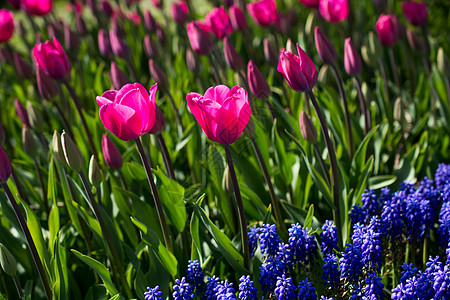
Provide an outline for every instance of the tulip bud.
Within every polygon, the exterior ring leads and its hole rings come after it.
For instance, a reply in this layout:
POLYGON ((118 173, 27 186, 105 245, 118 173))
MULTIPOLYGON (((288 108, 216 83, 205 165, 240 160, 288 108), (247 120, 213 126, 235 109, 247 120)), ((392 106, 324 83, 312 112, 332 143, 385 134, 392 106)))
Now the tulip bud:
POLYGON ((162 27, 159 25, 158 24, 156 31, 156 35, 158 40, 161 45, 163 45, 167 44, 168 39, 166 34, 162 27))
POLYGON ((110 30, 109 33, 110 42, 111 46, 111 49, 114 55, 119 57, 124 58, 128 57, 130 53, 130 49, 123 39, 119 37, 118 33, 114 30, 110 30))
POLYGON ((12 168, 11 163, 8 157, 4 151, 2 147, 0 147, 0 183, 3 183, 7 181, 11 175, 12 171, 12 168))
POLYGON ((349 14, 349 5, 348 0, 319 0, 319 11, 322 17, 328 21, 335 23, 339 23, 347 18, 349 14))
POLYGON ((123 163, 123 159, 121 154, 117 148, 114 144, 108 137, 106 133, 104 133, 102 139, 102 151, 106 165, 112 169, 119 169, 122 167, 123 163))
POLYGON ((227 193, 232 193, 233 191, 232 181, 231 176, 229 171, 229 167, 230 166, 226 165, 224 171, 222 179, 222 186, 223 190, 227 193))
MULTIPOLYGON (((121 10, 120 10, 112 17, 111 22, 111 30, 115 32, 115 33, 118 37, 123 38, 126 34, 124 29, 121 24, 121 22, 125 16, 124 17, 124 12, 121 10)), ((112 42, 111 38, 110 36, 111 44, 112 42)))
POLYGON ((171 10, 172 16, 176 23, 180 25, 182 25, 186 23, 188 19, 188 6, 183 2, 174 2, 173 4, 172 2, 171 10))
POLYGON ((393 115, 395 120, 398 120, 396 121, 401 122, 403 115, 401 102, 401 98, 399 97, 395 100, 394 104, 393 115))
POLYGON ((37 84, 39 92, 42 97, 47 100, 50 100, 55 97, 58 93, 57 87, 54 81, 51 77, 44 73, 44 71, 38 66, 36 66, 36 70, 37 84))
POLYGON ((98 44, 100 53, 103 57, 107 58, 111 58, 112 56, 112 52, 111 45, 109 37, 107 33, 105 33, 103 29, 100 29, 98 33, 98 44))
POLYGON ((144 50, 148 58, 156 59, 159 55, 159 53, 158 48, 156 44, 148 34, 147 34, 144 39, 144 50))
POLYGON ((248 123, 243 132, 244 135, 250 138, 254 137, 255 131, 255 124, 252 118, 250 118, 248 123))
POLYGON ((391 46, 397 42, 398 38, 398 26, 396 17, 393 15, 387 15, 381 14, 381 15, 376 23, 376 30, 380 41, 383 45, 387 47, 391 46))
POLYGON ((63 24, 61 20, 58 20, 54 23, 50 23, 48 29, 49 38, 55 38, 59 41, 63 41, 64 39, 63 28, 63 24))
POLYGON ((445 71, 447 63, 446 60, 444 51, 442 47, 439 47, 438 51, 437 52, 437 67, 439 71, 443 74, 445 74, 445 71))
POLYGON ((156 21, 149 11, 145 9, 144 14, 144 23, 145 27, 148 32, 152 33, 156 32, 157 26, 156 21))
POLYGON ((256 65, 250 60, 248 64, 247 73, 248 81, 250 90, 255 97, 262 99, 268 99, 271 91, 266 79, 264 77, 256 65))
POLYGON ((300 127, 303 138, 312 144, 316 144, 318 136, 317 131, 314 125, 306 113, 305 113, 303 109, 300 114, 299 123, 300 123, 300 127))
POLYGON ((238 53, 236 51, 234 47, 227 37, 225 37, 223 42, 225 61, 229 68, 235 71, 237 71, 241 70, 244 66, 242 59, 238 53))
POLYGON ((115 62, 112 62, 111 65, 110 75, 112 84, 114 89, 118 90, 126 84, 131 82, 130 81, 130 80, 126 74, 117 66, 115 62))
POLYGON ((310 35, 314 34, 314 32, 315 26, 317 22, 316 18, 317 18, 316 12, 312 11, 308 14, 308 16, 305 23, 305 34, 309 36, 310 35))
POLYGON ((2 124, 0 122, 0 146, 4 144, 5 142, 6 136, 4 128, 2 124))
POLYGON ((270 41, 266 38, 265 38, 263 42, 264 55, 265 59, 270 65, 275 66, 277 65, 278 61, 279 54, 272 45, 270 41))
POLYGON ((161 133, 165 126, 165 118, 160 108, 156 105, 155 108, 156 108, 155 112, 156 112, 155 118, 155 122, 152 128, 149 132, 151 134, 157 134, 161 133))
POLYGON ((149 59, 149 65, 150 75, 162 90, 167 90, 169 85, 169 82, 167 77, 163 70, 160 67, 153 59, 149 59))
POLYGON ((18 116, 21 121, 23 125, 30 127, 31 127, 30 120, 29 122, 29 117, 27 111, 24 106, 20 103, 18 99, 16 98, 14 101, 14 103, 18 116))
POLYGON ((54 38, 53 41, 48 41, 35 45, 32 52, 39 66, 45 73, 51 77, 56 80, 60 80, 65 78, 69 74, 71 70, 71 64, 69 59, 67 55, 62 47, 56 38, 54 38))
POLYGON ((351 38, 347 38, 345 41, 344 50, 344 62, 345 68, 347 73, 352 76, 356 76, 360 74, 362 66, 361 58, 360 57, 356 49, 351 42, 351 38))
POLYGON ((38 151, 39 147, 35 138, 30 128, 26 126, 23 126, 22 131, 22 140, 24 152, 33 158, 37 157, 39 153, 38 151))
POLYGON ((199 67, 199 63, 197 54, 189 48, 187 49, 186 50, 186 61, 188 69, 192 72, 195 73, 198 71, 199 67))
POLYGON ((335 49, 333 45, 322 31, 317 27, 315 29, 315 42, 316 48, 320 58, 327 64, 332 64, 336 59, 337 55, 335 49))
POLYGON ((102 175, 101 170, 94 155, 92 155, 90 160, 89 167, 89 180, 92 185, 96 187, 99 186, 102 181, 102 175))
POLYGON ((75 18, 75 24, 77 31, 78 34, 82 36, 85 36, 88 32, 88 30, 85 22, 83 18, 82 17, 81 13, 76 13, 75 18))
POLYGON ((368 35, 368 44, 370 52, 376 58, 380 57, 382 54, 383 50, 379 42, 380 41, 376 39, 375 34, 373 31, 370 31, 368 35))
POLYGON ((78 37, 70 28, 69 24, 65 24, 64 27, 64 37, 66 48, 72 51, 74 51, 78 50, 80 45, 80 41, 78 37))
POLYGON ((66 165, 66 161, 64 156, 64 152, 62 148, 61 141, 61 137, 59 133, 55 130, 53 135, 52 144, 52 149, 54 156, 61 164, 65 166, 66 165))
POLYGON ((15 66, 18 76, 24 79, 29 79, 33 78, 33 70, 31 66, 31 65, 26 62, 20 57, 18 53, 15 52, 13 56, 15 66))
POLYGON ((10 49, 4 47, 0 47, 0 60, 2 63, 9 64, 13 61, 13 56, 11 51, 10 50, 10 49))
POLYGON ((26 106, 26 108, 30 123, 32 128, 36 130, 42 130, 44 126, 44 122, 41 111, 29 101, 27 101, 26 106))
POLYGON ((246 29, 248 26, 247 21, 244 14, 241 9, 237 6, 236 5, 232 5, 229 9, 229 15, 232 26, 234 30, 242 31, 246 29))
POLYGON ((15 276, 17 272, 17 264, 16 260, 12 254, 10 252, 4 245, 0 243, 0 264, 3 270, 7 275, 11 276, 15 276))
POLYGON ((66 161, 66 162, 74 171, 79 172, 81 171, 83 167, 84 161, 83 157, 79 149, 75 143, 72 140, 68 134, 64 131, 63 132, 61 136, 61 143, 66 161))
POLYGON ((407 39, 410 46, 413 50, 418 52, 422 52, 426 50, 426 47, 424 43, 420 37, 418 35, 408 28, 406 31, 407 39))
POLYGON ((425 24, 427 22, 428 16, 427 8, 425 2, 423 1, 419 3, 415 1, 407 1, 402 4, 402 9, 405 15, 405 16, 409 22, 410 23, 415 26, 421 26, 425 24))
POLYGON ((114 11, 111 5, 108 1, 104 0, 105 1, 101 1, 101 7, 102 11, 109 17, 112 17, 114 13, 114 11))
POLYGON ((213 45, 211 40, 207 32, 206 33, 202 27, 202 24, 197 21, 191 21, 187 26, 187 32, 190 43, 192 48, 197 54, 204 55, 209 53, 212 49, 213 45))

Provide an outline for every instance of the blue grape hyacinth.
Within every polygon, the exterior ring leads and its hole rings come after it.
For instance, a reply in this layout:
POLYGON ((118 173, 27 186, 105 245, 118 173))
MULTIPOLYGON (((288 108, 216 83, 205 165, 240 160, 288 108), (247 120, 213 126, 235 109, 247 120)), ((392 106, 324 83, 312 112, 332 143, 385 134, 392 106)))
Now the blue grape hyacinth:
POLYGON ((239 296, 240 300, 255 300, 259 299, 257 297, 258 291, 255 287, 254 282, 251 280, 249 275, 245 276, 240 277, 239 292, 239 296))
POLYGON ((176 283, 173 288, 173 296, 174 300, 193 300, 194 296, 193 289, 193 287, 187 282, 185 277, 184 276, 181 280, 176 278, 175 283, 176 283))
POLYGON ((296 287, 293 283, 292 279, 290 277, 286 277, 284 273, 282 276, 277 278, 277 281, 275 290, 275 294, 278 300, 293 300, 297 298, 296 293, 296 287))
POLYGON ((147 287, 148 291, 144 293, 145 299, 146 300, 163 300, 162 295, 163 297, 163 295, 162 291, 159 290, 159 286, 155 286, 155 288, 153 288, 147 287))

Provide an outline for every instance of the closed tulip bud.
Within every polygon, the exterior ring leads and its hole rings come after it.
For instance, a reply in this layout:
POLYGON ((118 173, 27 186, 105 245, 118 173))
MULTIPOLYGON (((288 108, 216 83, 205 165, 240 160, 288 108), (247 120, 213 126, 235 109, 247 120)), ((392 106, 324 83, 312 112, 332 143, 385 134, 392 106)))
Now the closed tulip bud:
POLYGON ((229 166, 227 165, 226 164, 224 171, 222 179, 222 186, 223 190, 227 193, 231 193, 233 192, 233 188, 232 181, 229 170, 229 166))
POLYGON ((30 128, 26 126, 23 126, 22 131, 22 141, 24 152, 33 158, 37 157, 39 153, 38 151, 39 147, 35 137, 30 128))
POLYGON ((189 14, 188 6, 183 2, 174 2, 173 4, 172 2, 171 10, 172 16, 176 23, 180 25, 182 25, 186 23, 188 19, 188 12, 189 14))
POLYGON ((124 58, 128 57, 130 54, 130 49, 123 39, 119 37, 119 36, 115 30, 110 30, 109 32, 109 36, 111 45, 111 49, 114 55, 119 57, 124 58))
POLYGON ((248 26, 247 21, 244 14, 241 9, 237 6, 236 5, 232 5, 229 9, 229 13, 231 24, 234 30, 242 31, 246 29, 248 26))
POLYGON ((29 101, 27 101, 26 106, 26 108, 31 126, 33 128, 36 130, 42 130, 44 126, 44 122, 41 111, 29 101))
POLYGON ((149 65, 150 75, 162 90, 167 90, 169 86, 169 81, 166 75, 159 65, 152 59, 149 60, 149 65))
POLYGON ((260 71, 256 65, 250 60, 248 64, 247 70, 247 74, 249 86, 250 90, 255 97, 262 99, 268 99, 271 91, 266 79, 265 78, 260 71))
POLYGON ((59 41, 63 41, 64 39, 64 31, 63 33, 64 28, 63 28, 64 26, 61 20, 58 20, 54 23, 50 23, 48 27, 48 33, 50 38, 55 38, 59 41))
POLYGON ((338 23, 344 20, 348 17, 349 13, 349 7, 348 0, 319 0, 319 11, 322 17, 328 21, 334 23, 338 23))
POLYGON ((191 21, 187 26, 187 32, 190 43, 192 48, 197 54, 201 55, 205 55, 209 53, 212 49, 213 45, 208 33, 204 31, 201 24, 197 21, 191 21))
POLYGON ((102 175, 101 170, 94 155, 92 155, 90 160, 89 167, 88 177, 91 184, 96 187, 99 186, 102 181, 102 175))
POLYGON ((167 36, 163 28, 159 25, 158 24, 156 31, 156 35, 158 40, 161 45, 166 45, 168 40, 167 36))
POLYGON ((29 14, 39 16, 43 16, 49 13, 52 9, 52 4, 53 0, 23 0, 22 2, 21 0, 22 9, 23 9, 29 14))
POLYGON ((71 69, 71 65, 69 60, 64 50, 56 38, 55 37, 51 43, 51 41, 47 41, 44 43, 37 44, 33 49, 33 54, 39 66, 45 73, 51 77, 56 80, 60 80, 64 78, 69 74, 71 69))
POLYGON ((278 18, 278 14, 276 6, 276 0, 260 0, 255 2, 247 4, 247 9, 254 21, 256 23, 260 26, 268 26, 277 24, 278 18))
POLYGON ((77 146, 70 137, 64 130, 61 136, 61 144, 63 149, 64 155, 66 162, 74 171, 79 172, 81 171, 83 167, 84 161, 83 157, 78 147, 77 146))
POLYGON ((318 136, 317 131, 314 125, 306 113, 305 113, 303 109, 300 114, 299 123, 300 123, 300 127, 303 138, 312 144, 316 144, 318 136))
POLYGON ((12 166, 10 161, 8 157, 4 151, 2 147, 0 147, 0 183, 3 183, 7 181, 11 175, 12 171, 12 166))
POLYGON ((58 93, 57 87, 54 81, 51 77, 44 73, 44 71, 38 66, 36 66, 36 72, 37 84, 39 92, 42 97, 47 100, 50 100, 55 97, 58 93))
POLYGON ((10 49, 4 47, 0 47, 0 60, 2 63, 9 64, 13 61, 13 55, 10 49))
POLYGON ((397 22, 398 22, 395 16, 393 15, 387 15, 381 14, 377 22, 376 23, 376 30, 380 41, 384 46, 388 47, 393 45, 397 42, 398 38, 398 27, 397 22))
POLYGON ((159 55, 159 53, 158 48, 156 44, 148 34, 147 34, 144 39, 144 50, 148 58, 156 59, 159 55))
POLYGON ((29 117, 27 111, 24 106, 20 103, 20 101, 16 98, 14 101, 15 108, 19 118, 21 120, 22 124, 26 126, 31 127, 30 120, 29 122, 29 117))
POLYGON ((3 270, 7 275, 11 276, 15 276, 17 272, 17 264, 16 260, 12 254, 10 252, 4 245, 0 243, 0 264, 3 270))
POLYGON ((21 4, 21 0, 7 0, 7 1, 12 7, 16 9, 20 9, 21 4))
POLYGON ((299 2, 303 4, 305 6, 309 8, 318 8, 319 6, 319 0, 299 0, 299 2))
POLYGON ((306 35, 309 35, 307 36, 314 34, 315 26, 317 23, 317 14, 313 11, 311 11, 308 15, 305 24, 305 28, 304 30, 306 35))
POLYGON ((320 58, 327 64, 331 64, 335 61, 337 56, 336 51, 333 45, 323 32, 317 27, 315 29, 315 36, 314 34, 316 48, 320 58))
POLYGON ((83 18, 81 13, 76 13, 75 18, 75 24, 77 31, 78 34, 82 36, 84 36, 88 33, 88 29, 87 28, 86 23, 83 18))
POLYGON ((222 39, 226 36, 230 35, 233 31, 233 27, 232 27, 230 18, 222 5, 220 8, 213 8, 205 17, 205 23, 209 29, 218 39, 222 39))
POLYGON ((255 124, 252 118, 250 118, 248 123, 243 132, 244 135, 250 138, 254 137, 255 131, 255 124))
MULTIPOLYGON (((112 30, 116 33, 117 36, 121 38, 125 37, 126 34, 124 29, 122 25, 122 23, 125 17, 124 13, 122 10, 118 10, 111 19, 111 26, 112 30)), ((111 36, 110 39, 111 41, 111 36)))
POLYGON ((152 128, 149 132, 151 134, 158 134, 162 132, 165 126, 166 120, 165 122, 165 118, 161 110, 157 105, 156 108, 155 106, 156 110, 155 112, 156 114, 155 122, 152 128))
POLYGON ((115 62, 112 62, 111 65, 110 75, 111 77, 111 81, 114 89, 118 90, 123 86, 128 83, 130 83, 130 80, 128 76, 117 66, 115 62))
POLYGON ((360 74, 362 68, 362 64, 361 59, 356 49, 352 43, 351 38, 347 38, 345 41, 344 50, 344 62, 345 68, 347 73, 352 76, 356 76, 360 74))
POLYGON ((26 62, 20 57, 18 53, 14 53, 13 58, 14 59, 14 63, 18 76, 24 79, 29 79, 33 78, 33 70, 31 66, 31 65, 26 62))
POLYGON ((424 1, 422 1, 419 3, 415 1, 407 1, 402 4, 402 9, 405 16, 409 22, 410 23, 415 26, 420 26, 424 25, 427 21, 428 17, 428 14, 426 5, 424 1))
POLYGON ((236 51, 234 47, 227 37, 225 37, 223 42, 225 61, 229 68, 235 71, 239 71, 239 70, 243 69, 244 65, 241 57, 236 51))
POLYGON ((104 133, 102 139, 102 151, 105 162, 108 167, 112 169, 119 169, 122 167, 123 163, 123 159, 121 154, 117 148, 114 144, 108 137, 106 133, 104 133))
POLYGON ((186 51, 186 61, 188 69, 192 72, 195 73, 198 71, 199 67, 199 63, 197 54, 195 52, 188 48, 186 51))
POLYGON ((6 139, 6 136, 4 128, 0 122, 0 146, 4 144, 6 139))
POLYGON ((446 68, 446 67, 448 64, 446 60, 444 51, 442 47, 439 47, 438 51, 437 52, 437 67, 439 71, 443 74, 445 74, 446 68))
POLYGON ((69 24, 65 24, 64 27, 64 35, 66 48, 72 51, 74 51, 78 50, 80 45, 80 41, 78 37, 70 28, 69 24))
POLYGON ((408 42, 410 46, 413 50, 418 52, 422 52, 426 50, 426 47, 424 43, 420 37, 414 32, 408 28, 406 31, 406 34, 408 42))
POLYGON ((394 108, 393 111, 394 119, 398 121, 399 122, 401 122, 403 115, 402 109, 401 106, 401 102, 402 102, 400 97, 399 97, 395 100, 394 104, 394 108))
POLYGON ((277 65, 278 61, 279 54, 278 53, 272 45, 270 41, 266 38, 265 37, 263 44, 264 53, 265 59, 270 65, 275 66, 277 65))
POLYGON ((156 20, 154 18, 148 10, 145 10, 144 13, 144 23, 145 27, 148 32, 152 33, 156 32, 157 26, 156 20))
POLYGON ((13 13, 5 9, 0 9, 0 43, 2 43, 6 42, 12 37, 14 30, 14 26, 13 13))
POLYGON ((291 39, 289 37, 286 43, 286 50, 290 52, 294 53, 295 51, 296 50, 294 45, 291 39))
POLYGON ((64 156, 64 152, 62 148, 61 141, 61 135, 55 130, 53 135, 52 144, 52 149, 54 157, 64 166, 66 165, 66 161, 64 156))
POLYGON ((112 17, 114 13, 114 10, 111 5, 108 1, 104 0, 105 1, 101 1, 101 8, 102 10, 107 16, 112 17))
POLYGON ((106 58, 111 58, 112 56, 112 52, 110 40, 109 35, 102 29, 100 29, 98 33, 98 40, 99 50, 101 55, 106 58))

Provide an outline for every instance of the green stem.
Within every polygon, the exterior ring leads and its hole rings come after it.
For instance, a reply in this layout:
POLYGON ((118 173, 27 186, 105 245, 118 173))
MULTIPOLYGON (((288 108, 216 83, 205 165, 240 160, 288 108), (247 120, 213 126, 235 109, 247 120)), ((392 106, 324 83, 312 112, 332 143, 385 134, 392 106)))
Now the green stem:
POLYGON ((19 279, 17 275, 13 275, 15 276, 12 276, 12 278, 14 282, 19 298, 22 299, 24 298, 24 296, 21 285, 19 279))
POLYGON ((328 169, 323 159, 317 144, 316 142, 313 146, 315 153, 318 159, 321 166, 323 172, 325 176, 326 181, 329 187, 331 188, 331 184, 330 177, 329 173, 327 169, 328 169))
POLYGON ((400 84, 398 70, 396 62, 395 55, 391 46, 388 51, 389 53, 390 60, 393 74, 395 83, 397 87, 398 91, 399 94, 401 90, 400 88, 400 84))
POLYGON ((177 121, 180 127, 182 133, 184 132, 184 128, 181 120, 181 116, 180 115, 177 107, 170 91, 169 90, 165 91, 169 99, 175 113, 177 121))
POLYGON ((16 188, 21 199, 25 201, 29 206, 30 204, 30 203, 27 198, 25 192, 24 194, 22 186, 18 178, 17 173, 16 174, 14 167, 12 170, 12 175, 11 173, 14 182, 16 186, 16 188))
POLYGON ((165 166, 167 173, 170 178, 175 180, 175 178, 173 166, 172 161, 169 154, 168 149, 166 145, 164 137, 160 134, 157 134, 157 138, 160 146, 165 166))
POLYGON ((232 180, 238 210, 240 226, 241 234, 242 248, 245 268, 249 269, 249 258, 250 258, 247 227, 246 217, 245 215, 243 203, 240 192, 239 186, 236 175, 229 145, 224 143, 225 152, 228 165, 229 169, 229 173, 232 180))
POLYGON ((42 174, 40 170, 39 166, 36 159, 33 159, 34 163, 35 170, 37 174, 38 179, 42 192, 44 209, 48 216, 50 212, 46 188, 43 179, 42 174))
POLYGON ((362 114, 364 115, 365 125, 365 134, 366 134, 370 131, 371 127, 371 122, 370 111, 367 106, 367 104, 364 98, 361 87, 361 82, 358 76, 356 76, 355 78, 357 85, 356 83, 357 92, 359 97, 361 109, 362 114))

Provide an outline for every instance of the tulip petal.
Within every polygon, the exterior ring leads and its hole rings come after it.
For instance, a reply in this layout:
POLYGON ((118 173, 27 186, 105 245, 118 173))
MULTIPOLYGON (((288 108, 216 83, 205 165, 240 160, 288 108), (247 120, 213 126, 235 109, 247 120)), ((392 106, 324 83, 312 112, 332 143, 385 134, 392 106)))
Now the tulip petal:
POLYGON ((210 99, 220 104, 227 98, 229 97, 230 92, 230 88, 224 85, 217 85, 219 86, 212 87, 208 89, 205 93, 204 98, 206 99, 210 99))
POLYGON ((238 121, 236 113, 236 102, 233 97, 229 97, 222 107, 221 106, 217 112, 216 117, 211 121, 212 132, 214 137, 214 141, 218 142, 222 144, 231 144, 235 142, 239 136, 238 133, 238 121))
POLYGON ((140 116, 131 108, 118 104, 114 103, 110 103, 102 106, 99 112, 101 121, 106 128, 119 138, 126 141, 137 138, 141 133, 141 129, 142 121, 140 116))
MULTIPOLYGON (((105 98, 102 94, 102 96, 98 96, 97 95, 96 100, 100 108, 105 105, 108 104, 113 103, 113 101, 112 101, 106 97, 105 98)), ((105 91, 104 95, 106 93, 105 91)))
POLYGON ((101 97, 105 98, 111 101, 112 102, 114 102, 116 98, 117 92, 116 90, 108 90, 103 93, 101 97))
MULTIPOLYGON (((144 94, 142 94, 142 90, 139 90, 139 86, 137 89, 132 89, 127 92, 123 97, 117 99, 119 100, 118 104, 128 107, 134 110, 140 117, 142 122, 140 126, 141 127, 139 131, 141 133, 147 128, 150 118, 150 112, 148 104, 148 96, 147 91, 143 88, 144 94)), ((153 121, 154 123, 154 116, 153 121)), ((154 115, 154 109, 153 112, 154 115)))

